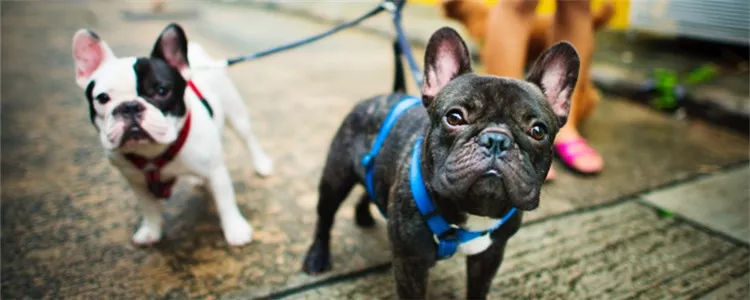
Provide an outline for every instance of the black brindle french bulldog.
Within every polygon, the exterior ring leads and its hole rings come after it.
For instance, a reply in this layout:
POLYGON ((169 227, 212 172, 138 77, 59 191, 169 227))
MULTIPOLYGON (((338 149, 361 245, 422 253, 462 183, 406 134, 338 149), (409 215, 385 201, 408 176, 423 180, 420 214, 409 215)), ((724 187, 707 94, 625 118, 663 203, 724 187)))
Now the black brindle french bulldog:
MULTIPOLYGON (((469 53, 463 40, 452 28, 444 27, 435 32, 430 39, 425 53, 422 104, 404 112, 392 128, 374 162, 374 183, 375 203, 387 213, 388 233, 392 248, 395 281, 399 298, 425 299, 429 270, 438 260, 437 236, 431 230, 417 207, 410 183, 410 167, 415 142, 423 136, 417 165, 424 181, 418 184, 424 187, 437 213, 456 230, 490 232, 457 247, 459 251, 467 255, 467 297, 473 299, 486 297, 493 278, 500 266, 507 240, 519 230, 523 211, 537 209, 542 184, 551 165, 553 141, 557 132, 566 122, 570 107, 569 100, 577 82, 580 58, 571 43, 561 42, 547 49, 534 64, 526 80, 478 75, 472 72, 469 53), (497 229, 492 227, 514 208, 519 210, 497 229)), ((381 125, 393 106, 406 96, 402 92, 365 100, 356 106, 343 122, 332 142, 319 186, 318 220, 314 239, 303 265, 304 272, 315 274, 330 269, 330 233, 336 211, 356 183, 365 184, 365 172, 361 159, 372 147, 381 125)), ((370 199, 366 193, 356 206, 356 223, 361 226, 371 226, 375 223, 369 211, 370 199)), ((403 72, 397 55, 397 79, 393 90, 403 90, 403 72)))

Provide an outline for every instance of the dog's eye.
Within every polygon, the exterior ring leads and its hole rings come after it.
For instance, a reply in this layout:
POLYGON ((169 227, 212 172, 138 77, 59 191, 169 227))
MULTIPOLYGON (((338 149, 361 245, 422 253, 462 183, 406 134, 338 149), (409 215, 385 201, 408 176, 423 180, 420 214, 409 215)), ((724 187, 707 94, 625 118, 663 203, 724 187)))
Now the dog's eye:
POLYGON ((545 126, 542 124, 536 124, 530 128, 528 132, 529 136, 530 136, 536 140, 540 141, 545 138, 547 134, 547 130, 545 126))
POLYGON ((96 96, 96 100, 102 104, 105 104, 110 101, 110 97, 109 95, 105 93, 102 93, 96 96))
POLYGON ((464 125, 467 123, 466 122, 461 111, 457 109, 453 109, 448 112, 446 116, 446 121, 449 125, 454 126, 464 125))
POLYGON ((164 97, 168 95, 169 93, 169 89, 165 87, 158 87, 157 90, 157 94, 162 97, 164 97))

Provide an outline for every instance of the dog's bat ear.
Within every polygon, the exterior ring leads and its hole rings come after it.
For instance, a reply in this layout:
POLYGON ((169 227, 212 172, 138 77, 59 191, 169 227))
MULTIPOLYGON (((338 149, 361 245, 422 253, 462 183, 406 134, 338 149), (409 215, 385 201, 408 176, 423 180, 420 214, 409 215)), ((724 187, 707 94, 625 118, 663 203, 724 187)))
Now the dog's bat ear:
POLYGON ((464 41, 456 31, 449 27, 442 27, 434 33, 429 40, 425 54, 424 67, 424 82, 422 88, 422 97, 424 106, 429 106, 442 88, 453 79, 463 74, 471 72, 471 58, 467 47, 464 41))
POLYGON ((566 123, 570 109, 570 98, 576 86, 579 72, 580 62, 580 58, 575 48, 568 42, 562 41, 545 50, 539 57, 534 64, 526 80, 540 87, 552 108, 553 112, 557 115, 560 128, 566 123))
POLYGON ((151 58, 158 58, 163 60, 183 74, 189 69, 188 54, 188 44, 186 35, 183 29, 175 23, 170 23, 161 33, 155 44, 151 54, 151 58))
POLYGON ((92 74, 105 62, 110 59, 115 57, 112 51, 106 43, 95 33, 88 29, 79 29, 74 35, 72 42, 72 55, 74 60, 75 70, 75 77, 77 85, 82 88, 86 88, 92 74))

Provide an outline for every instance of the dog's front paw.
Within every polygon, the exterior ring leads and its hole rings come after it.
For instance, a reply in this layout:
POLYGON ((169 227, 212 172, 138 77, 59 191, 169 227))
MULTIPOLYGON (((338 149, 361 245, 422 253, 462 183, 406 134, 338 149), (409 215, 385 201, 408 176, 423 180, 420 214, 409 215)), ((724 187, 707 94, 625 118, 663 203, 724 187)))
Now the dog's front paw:
POLYGON ((223 223, 223 230, 227 243, 231 246, 240 246, 248 244, 252 241, 253 230, 251 225, 243 218, 237 218, 231 221, 223 223))
POLYGON ((312 275, 316 275, 327 271, 331 269, 330 258, 330 253, 328 243, 320 240, 316 240, 310 248, 305 259, 303 267, 303 271, 308 274, 312 275))
POLYGON ((273 173, 274 169, 274 165, 272 159, 264 155, 254 160, 254 167, 255 171, 259 176, 263 177, 267 177, 271 175, 273 173))
POLYGON ((150 246, 160 241, 162 232, 160 226, 153 225, 144 223, 140 227, 134 235, 133 234, 132 241, 133 243, 139 246, 150 246))

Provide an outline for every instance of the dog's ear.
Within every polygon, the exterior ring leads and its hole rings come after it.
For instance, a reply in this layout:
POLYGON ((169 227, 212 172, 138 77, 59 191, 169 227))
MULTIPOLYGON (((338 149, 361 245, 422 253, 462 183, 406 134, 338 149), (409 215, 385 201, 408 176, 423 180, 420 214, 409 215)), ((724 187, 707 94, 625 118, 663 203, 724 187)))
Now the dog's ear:
POLYGON ((184 75, 189 68, 188 55, 188 44, 186 35, 183 29, 178 25, 174 23, 170 23, 161 33, 155 44, 151 54, 151 58, 158 58, 165 61, 184 75))
POLYGON ((424 80, 422 88, 422 97, 424 106, 429 106, 442 88, 449 82, 460 75, 471 72, 471 60, 468 49, 464 41, 456 31, 449 27, 443 27, 435 32, 431 37, 428 43, 425 55, 424 68, 424 80))
POLYGON ((570 109, 570 98, 575 88, 579 74, 580 60, 579 56, 575 48, 569 43, 564 41, 556 44, 544 51, 535 62, 526 80, 540 87, 558 119, 559 126, 561 127, 566 123, 570 109))
POLYGON ((106 43, 95 33, 88 29, 79 29, 74 35, 72 43, 72 54, 75 66, 75 77, 77 85, 82 88, 86 88, 92 74, 106 61, 115 57, 112 51, 106 43))

